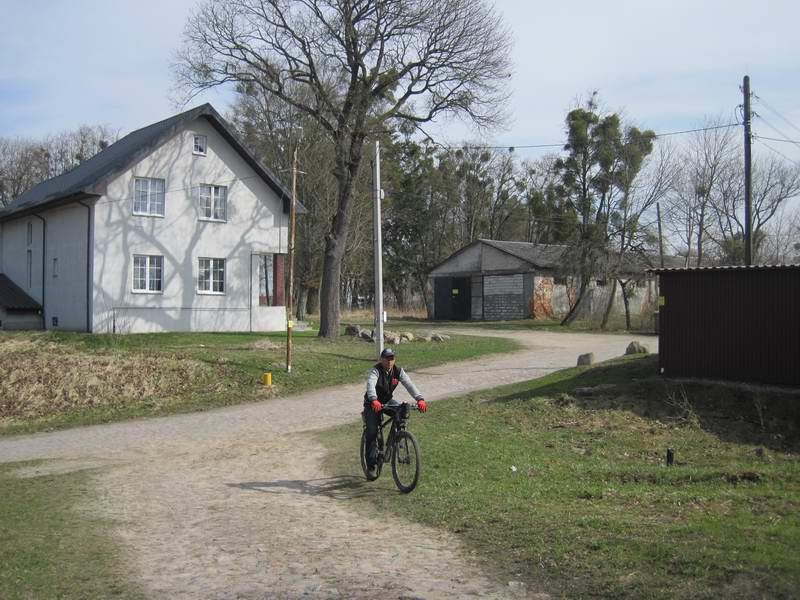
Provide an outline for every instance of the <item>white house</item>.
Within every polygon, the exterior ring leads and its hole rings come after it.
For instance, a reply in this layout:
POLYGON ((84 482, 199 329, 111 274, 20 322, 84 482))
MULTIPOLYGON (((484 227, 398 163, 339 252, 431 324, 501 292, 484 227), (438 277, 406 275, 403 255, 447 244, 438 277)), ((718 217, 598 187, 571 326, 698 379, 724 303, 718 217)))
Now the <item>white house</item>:
POLYGON ((5 324, 19 324, 9 317, 27 307, 26 319, 40 310, 41 323, 48 329, 102 332, 199 331, 264 331, 284 329, 287 321, 283 300, 283 258, 286 253, 290 193, 237 139, 233 131, 211 105, 206 104, 127 135, 75 169, 37 185, 0 212, 0 276, 0 287, 10 280, 16 289, 0 290, 0 312, 4 296, 17 303, 5 315, 5 324))

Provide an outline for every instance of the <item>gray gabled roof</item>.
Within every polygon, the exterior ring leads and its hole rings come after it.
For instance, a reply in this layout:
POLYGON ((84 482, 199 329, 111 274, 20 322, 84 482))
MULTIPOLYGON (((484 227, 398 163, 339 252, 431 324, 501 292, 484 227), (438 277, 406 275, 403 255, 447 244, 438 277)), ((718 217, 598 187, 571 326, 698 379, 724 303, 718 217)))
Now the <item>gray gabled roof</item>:
POLYGON ((34 300, 5 275, 0 273, 0 307, 12 310, 41 310, 41 305, 34 300))
MULTIPOLYGON (((184 125, 198 118, 206 118, 215 128, 283 201, 284 213, 289 211, 291 192, 239 141, 232 128, 210 104, 206 103, 162 121, 132 132, 73 169, 59 176, 44 181, 15 199, 0 214, 1 220, 86 197, 102 195, 109 181, 146 156, 162 143, 171 137, 184 125)), ((298 212, 304 212, 303 208, 298 202, 298 212)))
POLYGON ((509 241, 503 241, 484 239, 479 239, 478 241, 502 251, 532 264, 533 266, 541 268, 556 268, 560 265, 563 255, 567 249, 566 245, 546 244, 537 244, 525 242, 509 241))
MULTIPOLYGON (((435 270, 466 250, 478 244, 484 244, 528 263, 534 268, 559 270, 565 268, 564 257, 570 247, 566 245, 552 244, 543 244, 515 241, 505 241, 480 238, 460 249, 435 266, 431 271, 435 270)), ((623 262, 621 272, 631 274, 638 274, 656 265, 659 260, 657 256, 637 255, 627 255, 623 262)), ((666 266, 679 266, 683 261, 680 257, 664 256, 666 266)))

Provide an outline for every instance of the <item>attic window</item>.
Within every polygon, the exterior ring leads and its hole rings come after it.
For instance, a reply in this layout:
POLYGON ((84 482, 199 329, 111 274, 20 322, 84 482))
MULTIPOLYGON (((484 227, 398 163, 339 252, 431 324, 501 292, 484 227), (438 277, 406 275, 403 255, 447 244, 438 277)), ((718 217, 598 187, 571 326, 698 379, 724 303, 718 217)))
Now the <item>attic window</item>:
POLYGON ((205 156, 207 153, 207 136, 201 135, 195 135, 193 143, 193 154, 198 155, 205 156))

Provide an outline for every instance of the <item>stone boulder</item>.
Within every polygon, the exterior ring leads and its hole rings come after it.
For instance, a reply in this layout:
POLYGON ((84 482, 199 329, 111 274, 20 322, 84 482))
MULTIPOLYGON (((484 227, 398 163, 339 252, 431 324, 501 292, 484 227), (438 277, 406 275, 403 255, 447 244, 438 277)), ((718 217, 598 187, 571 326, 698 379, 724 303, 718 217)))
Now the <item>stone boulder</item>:
POLYGON ((435 333, 431 335, 431 340, 437 342, 442 342, 446 341, 446 337, 442 335, 437 333, 435 333))
POLYGON ((361 339, 369 342, 373 342, 374 341, 371 332, 362 329, 357 336, 361 339))
POLYGON ((400 336, 402 340, 408 342, 412 342, 415 340, 415 336, 410 332, 401 332, 400 336))
POLYGON ((360 336, 362 329, 361 325, 353 324, 349 324, 345 326, 345 335, 360 336))
POLYGON ((637 354, 649 354, 649 351, 647 347, 637 341, 632 341, 627 347, 625 353, 626 355, 637 354))
POLYGON ((577 366, 586 366, 594 364, 594 354, 591 352, 579 355, 577 362, 577 366))

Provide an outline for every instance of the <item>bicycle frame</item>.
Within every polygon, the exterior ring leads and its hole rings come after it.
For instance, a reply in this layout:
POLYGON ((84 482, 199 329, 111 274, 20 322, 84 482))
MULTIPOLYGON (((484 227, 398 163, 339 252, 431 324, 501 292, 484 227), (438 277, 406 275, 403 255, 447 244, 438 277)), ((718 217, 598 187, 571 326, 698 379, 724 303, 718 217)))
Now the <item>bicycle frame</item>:
POLYGON ((395 449, 395 437, 397 433, 406 429, 409 418, 409 406, 406 402, 397 407, 397 410, 391 410, 384 413, 385 418, 381 421, 378 434, 379 442, 379 459, 383 460, 384 464, 389 464, 395 449), (390 426, 388 437, 384 435, 386 426, 390 426))

